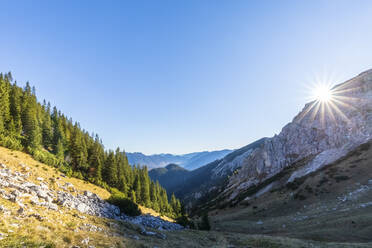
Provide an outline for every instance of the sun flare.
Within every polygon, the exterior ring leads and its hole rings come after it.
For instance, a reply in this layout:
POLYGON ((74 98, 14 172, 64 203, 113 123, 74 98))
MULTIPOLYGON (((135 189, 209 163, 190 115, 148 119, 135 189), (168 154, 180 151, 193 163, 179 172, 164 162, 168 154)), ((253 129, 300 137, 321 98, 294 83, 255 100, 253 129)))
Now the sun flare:
POLYGON ((307 116, 309 121, 321 120, 320 121, 322 125, 327 125, 327 123, 339 121, 349 121, 349 119, 345 113, 350 108, 354 109, 357 102, 361 100, 360 98, 350 96, 350 92, 357 90, 359 86, 355 87, 352 80, 342 84, 336 85, 334 83, 335 81, 329 74, 322 77, 317 77, 311 81, 306 86, 307 100, 311 101, 301 113, 297 120, 300 121, 307 116))
POLYGON ((323 103, 327 103, 333 100, 334 96, 333 92, 331 88, 325 85, 317 85, 313 90, 313 98, 317 101, 323 103))

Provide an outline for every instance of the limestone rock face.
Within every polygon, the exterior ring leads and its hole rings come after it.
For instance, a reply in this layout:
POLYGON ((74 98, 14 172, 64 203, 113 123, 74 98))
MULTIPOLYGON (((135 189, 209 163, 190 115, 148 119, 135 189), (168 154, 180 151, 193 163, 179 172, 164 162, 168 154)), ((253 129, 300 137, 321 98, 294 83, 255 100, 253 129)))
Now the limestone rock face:
POLYGON ((328 103, 315 101, 306 104, 304 108, 292 121, 283 128, 279 135, 264 140, 260 146, 248 151, 236 158, 231 162, 219 165, 219 169, 215 170, 216 176, 223 174, 224 169, 230 171, 235 168, 240 169, 230 177, 228 187, 224 190, 230 194, 232 200, 241 190, 257 184, 281 171, 295 162, 305 158, 314 157, 299 171, 295 171, 290 179, 291 180, 316 170, 340 158, 357 146, 372 138, 372 70, 369 70, 348 81, 333 88, 333 99, 328 103))

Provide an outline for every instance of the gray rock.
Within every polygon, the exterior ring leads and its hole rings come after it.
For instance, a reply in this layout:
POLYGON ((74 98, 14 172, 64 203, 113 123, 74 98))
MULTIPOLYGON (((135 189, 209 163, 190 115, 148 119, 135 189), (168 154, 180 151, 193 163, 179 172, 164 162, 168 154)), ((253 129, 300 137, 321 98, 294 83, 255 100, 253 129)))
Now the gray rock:
POLYGON ((29 217, 33 217, 40 221, 44 221, 46 218, 47 217, 42 217, 41 215, 37 213, 32 213, 34 214, 29 215, 29 217))
POLYGON ((22 207, 20 207, 17 211, 18 214, 20 215, 24 213, 25 211, 26 210, 22 207))
POLYGON ((156 233, 156 237, 157 237, 161 239, 166 240, 167 238, 167 236, 163 233, 156 233))
POLYGON ((131 238, 136 240, 140 240, 139 236, 135 235, 131 235, 133 236, 128 236, 131 238))
POLYGON ((5 238, 9 235, 2 233, 0 233, 0 240, 6 239, 5 238))
POLYGON ((144 231, 146 232, 142 232, 141 234, 147 236, 156 236, 156 233, 154 232, 148 231, 144 231))
POLYGON ((93 195, 93 193, 89 191, 84 191, 84 195, 88 197, 92 197, 93 195))

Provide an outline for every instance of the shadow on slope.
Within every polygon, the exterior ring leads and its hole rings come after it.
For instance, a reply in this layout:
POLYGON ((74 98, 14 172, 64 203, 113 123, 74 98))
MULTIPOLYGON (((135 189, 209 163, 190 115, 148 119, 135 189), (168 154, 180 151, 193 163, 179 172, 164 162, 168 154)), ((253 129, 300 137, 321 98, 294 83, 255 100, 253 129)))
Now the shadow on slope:
MULTIPOLYGON (((251 188, 244 192, 238 197, 239 201, 232 206, 219 209, 217 204, 203 207, 210 212, 214 229, 253 234, 261 234, 292 237, 322 241, 355 242, 372 242, 372 235, 372 145, 372 141, 364 144, 337 161, 313 173, 289 183, 288 180, 293 171, 303 165, 305 161, 301 161, 286 169, 281 173, 257 186, 251 188)), ((223 201, 223 198, 216 201, 223 201)))

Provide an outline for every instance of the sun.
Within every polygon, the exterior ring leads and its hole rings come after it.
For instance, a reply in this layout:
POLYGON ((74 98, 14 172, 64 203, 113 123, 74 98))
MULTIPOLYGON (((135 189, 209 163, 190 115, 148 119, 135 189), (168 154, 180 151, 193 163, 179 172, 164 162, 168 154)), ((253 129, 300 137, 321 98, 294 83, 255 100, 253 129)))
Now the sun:
POLYGON ((362 99, 356 97, 352 97, 349 93, 357 90, 362 86, 353 86, 353 79, 341 84, 334 84, 335 80, 328 73, 323 76, 318 76, 306 84, 306 91, 308 95, 305 99, 311 101, 305 107, 296 120, 297 121, 302 121, 306 116, 308 121, 314 121, 319 120, 321 124, 325 126, 329 123, 335 123, 339 121, 344 121, 348 122, 350 121, 345 112, 348 109, 355 109, 355 107, 362 99))
POLYGON ((320 84, 320 85, 315 86, 312 93, 314 99, 319 102, 322 103, 327 103, 331 102, 334 98, 334 93, 330 87, 324 84, 325 85, 320 84))

